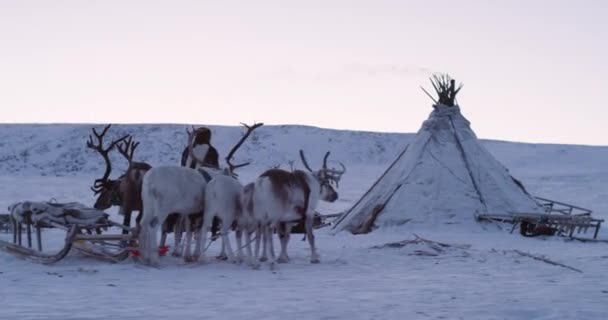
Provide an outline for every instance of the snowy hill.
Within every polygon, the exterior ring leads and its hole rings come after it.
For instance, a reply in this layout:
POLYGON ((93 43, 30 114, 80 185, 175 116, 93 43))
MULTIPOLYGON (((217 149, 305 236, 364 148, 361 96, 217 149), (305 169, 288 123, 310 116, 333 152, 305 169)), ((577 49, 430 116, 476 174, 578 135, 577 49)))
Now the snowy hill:
MULTIPOLYGON (((279 164, 286 168, 290 160, 296 160, 296 166, 301 166, 297 153, 300 148, 304 149, 313 166, 317 165, 326 150, 332 151, 331 159, 343 161, 351 169, 344 178, 344 183, 351 181, 358 184, 346 198, 351 202, 363 193, 414 137, 412 133, 383 133, 324 129, 315 127, 290 125, 272 126, 268 125, 257 129, 235 155, 235 162, 252 161, 253 166, 242 169, 245 176, 253 177, 262 170, 279 164), (353 176, 365 172, 365 179, 353 176)), ((608 159, 608 147, 573 145, 533 144, 487 140, 482 140, 483 145, 502 163, 535 194, 562 200, 591 208, 601 215, 608 214, 608 159), (592 192, 582 192, 581 187, 592 192)), ((101 156, 86 148, 85 142, 93 126, 102 129, 103 125, 77 124, 1 124, 0 129, 0 176, 66 176, 73 177, 86 176, 86 180, 103 172, 104 165, 101 156)), ((141 143, 136 152, 135 160, 148 162, 154 166, 178 163, 185 141, 185 125, 165 124, 139 124, 135 125, 114 125, 108 133, 108 138, 130 133, 141 143)), ((214 143, 223 158, 244 132, 244 128, 239 126, 212 126, 214 143)), ((112 176, 118 176, 126 167, 126 161, 115 151, 111 156, 115 164, 112 176)))
MULTIPOLYGON (((315 127, 290 125, 274 126, 267 125, 256 130, 235 156, 237 161, 251 161, 259 167, 269 167, 279 164, 286 166, 290 160, 297 160, 297 150, 303 148, 312 161, 316 161, 329 149, 332 153, 331 159, 338 159, 348 164, 385 166, 414 138, 411 133, 384 133, 323 129, 315 127)), ((103 163, 99 155, 86 148, 85 142, 93 126, 101 129, 102 125, 76 124, 0 124, 0 174, 71 175, 98 172, 103 163)), ((606 171, 603 164, 608 158, 608 147, 597 147, 573 145, 531 144, 484 140, 484 144, 496 158, 512 170, 528 175, 549 173, 606 171)), ((177 163, 185 144, 185 125, 155 124, 138 125, 113 125, 106 139, 130 133, 141 143, 135 155, 136 161, 146 161, 154 166, 177 163)), ((245 130, 238 126, 212 126, 214 143, 223 158, 245 130)), ((126 164, 115 151, 111 156, 114 162, 126 164)))
MULTIPOLYGON (((270 167, 280 164, 287 167, 289 160, 297 160, 298 149, 304 149, 311 162, 318 161, 328 149, 332 151, 331 159, 339 159, 350 164, 384 164, 391 160, 411 139, 412 134, 401 134, 343 131, 303 126, 265 126, 256 130, 235 155, 235 163, 250 161, 258 167, 270 167)), ((38 125, 31 124, 13 125, 0 125, 0 136, 4 138, 0 143, 0 174, 53 175, 97 174, 103 167, 101 156, 86 148, 86 140, 91 131, 92 125, 68 124, 38 125)), ((172 164, 177 164, 186 143, 185 125, 148 125, 116 125, 111 128, 106 139, 109 144, 110 137, 118 137, 128 133, 141 143, 134 156, 137 161, 145 161, 154 166, 172 164)), ((244 132, 244 128, 236 126, 211 126, 213 133, 212 141, 223 158, 244 132)), ((118 153, 114 152, 111 156, 114 163, 121 163, 123 169, 126 164, 118 153)))

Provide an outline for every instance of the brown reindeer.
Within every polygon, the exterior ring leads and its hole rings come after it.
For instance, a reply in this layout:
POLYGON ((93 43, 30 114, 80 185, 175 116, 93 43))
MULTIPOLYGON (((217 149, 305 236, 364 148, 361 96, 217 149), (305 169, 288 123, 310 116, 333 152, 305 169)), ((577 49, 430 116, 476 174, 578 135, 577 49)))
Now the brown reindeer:
MULTIPOLYGON (((137 224, 141 218, 142 208, 141 187, 144 175, 152 167, 148 164, 143 162, 136 162, 132 161, 134 152, 140 142, 133 142, 131 135, 125 135, 117 140, 113 140, 107 148, 103 148, 103 137, 112 125, 107 125, 100 134, 93 128, 93 133, 97 140, 96 145, 93 141, 93 137, 89 136, 87 147, 97 151, 103 158, 106 164, 106 170, 101 179, 96 179, 91 189, 98 197, 93 207, 99 210, 105 210, 113 206, 120 206, 119 214, 124 216, 123 224, 130 227, 131 215, 134 210, 139 212, 136 220, 137 224), (128 168, 125 173, 115 180, 109 178, 112 169, 110 160, 108 154, 114 147, 118 148, 119 153, 125 157, 129 164, 128 168)), ((124 229, 123 233, 128 233, 124 229)))

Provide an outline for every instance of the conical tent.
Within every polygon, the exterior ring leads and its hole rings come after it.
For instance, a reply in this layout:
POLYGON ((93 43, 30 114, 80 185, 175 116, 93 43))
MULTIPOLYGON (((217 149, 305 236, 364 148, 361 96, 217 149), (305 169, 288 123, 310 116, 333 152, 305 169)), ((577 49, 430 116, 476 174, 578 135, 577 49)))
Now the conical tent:
POLYGON ((542 213, 543 209, 518 181, 513 178, 505 167, 500 163, 483 147, 470 127, 469 121, 462 115, 458 106, 442 100, 440 95, 440 100, 433 107, 434 109, 417 134, 413 142, 409 144, 388 169, 350 210, 344 213, 334 224, 332 229, 334 233, 346 229, 354 233, 366 233, 372 230, 373 226, 398 225, 406 222, 461 223, 474 220, 475 215, 484 213, 499 214, 510 214, 518 212, 533 213, 542 213))

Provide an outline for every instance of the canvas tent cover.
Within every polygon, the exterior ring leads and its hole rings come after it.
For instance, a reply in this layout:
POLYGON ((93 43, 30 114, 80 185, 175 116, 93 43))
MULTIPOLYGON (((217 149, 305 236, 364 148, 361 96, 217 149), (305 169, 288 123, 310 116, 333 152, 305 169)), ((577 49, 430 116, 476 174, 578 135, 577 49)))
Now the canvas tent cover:
POLYGON ((334 233, 345 229, 355 233, 365 233, 371 230, 372 223, 378 226, 401 224, 407 222, 458 223, 473 221, 476 214, 484 213, 511 214, 517 212, 543 212, 542 207, 527 193, 522 185, 510 175, 507 169, 500 163, 483 147, 470 127, 469 121, 463 117, 458 106, 435 105, 429 117, 423 124, 412 143, 403 151, 389 168, 355 205, 337 220, 333 227, 334 233))
POLYGON ((13 204, 8 208, 13 218, 16 222, 29 222, 36 223, 50 221, 62 224, 75 224, 86 225, 104 222, 109 215, 102 211, 88 207, 83 204, 76 202, 63 203, 47 202, 21 201, 13 204))

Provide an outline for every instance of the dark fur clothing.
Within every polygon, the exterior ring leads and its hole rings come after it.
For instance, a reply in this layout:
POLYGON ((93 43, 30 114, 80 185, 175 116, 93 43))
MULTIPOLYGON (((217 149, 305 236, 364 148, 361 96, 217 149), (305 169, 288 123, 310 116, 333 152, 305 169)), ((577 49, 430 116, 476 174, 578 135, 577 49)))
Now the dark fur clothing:
MULTIPOLYGON (((209 149, 204 159, 204 162, 205 166, 213 167, 215 168, 219 168, 219 155, 217 151, 213 146, 209 145, 209 149)), ((182 151, 181 164, 182 166, 187 166, 191 168, 195 168, 195 161, 191 161, 191 163, 187 165, 186 164, 186 162, 188 158, 189 152, 188 147, 187 147, 182 151)))

